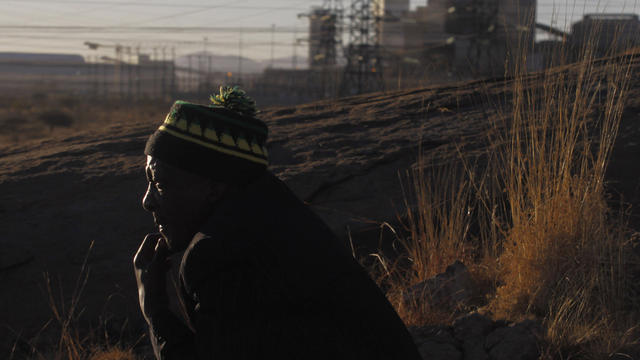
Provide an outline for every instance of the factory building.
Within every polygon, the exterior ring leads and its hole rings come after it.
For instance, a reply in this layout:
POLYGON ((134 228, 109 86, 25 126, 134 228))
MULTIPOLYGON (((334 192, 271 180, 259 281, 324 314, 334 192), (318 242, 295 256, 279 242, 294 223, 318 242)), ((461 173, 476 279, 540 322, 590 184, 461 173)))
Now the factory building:
POLYGON ((172 92, 176 82, 173 62, 167 61, 152 61, 149 56, 141 55, 136 63, 114 62, 86 62, 81 55, 23 53, 0 53, 0 94, 7 95, 27 94, 37 92, 54 92, 78 95, 86 95, 107 97, 150 98, 165 96, 172 92))
POLYGON ((636 14, 597 13, 584 15, 583 19, 573 24, 569 33, 564 32, 547 25, 537 24, 538 28, 551 34, 557 38, 538 42, 536 46, 535 58, 536 62, 536 70, 547 68, 581 60, 586 55, 590 57, 602 57, 609 56, 635 48, 640 47, 640 20, 636 14))
POLYGON ((580 49, 589 44, 595 47, 595 51, 598 56, 605 56, 612 51, 617 52, 623 51, 640 45, 640 22, 637 14, 608 14, 588 14, 584 16, 582 20, 572 25, 571 36, 571 42, 573 47, 580 49))
POLYGON ((413 11, 409 11, 409 2, 405 0, 379 0, 381 11, 384 15, 381 22, 381 45, 387 55, 391 54, 393 58, 414 63, 418 62, 424 66, 440 69, 444 66, 449 68, 452 72, 469 76, 488 76, 502 74, 525 43, 531 49, 535 28, 536 0, 430 0, 427 6, 420 6, 413 11), (432 64, 435 58, 445 64, 432 64))
POLYGON ((374 0, 374 6, 377 16, 393 17, 398 18, 405 18, 409 15, 410 9, 410 0, 374 0))
POLYGON ((405 43, 405 27, 410 14, 410 5, 409 0, 375 0, 374 5, 374 15, 380 18, 379 26, 380 40, 382 47, 392 51, 402 49, 405 43))

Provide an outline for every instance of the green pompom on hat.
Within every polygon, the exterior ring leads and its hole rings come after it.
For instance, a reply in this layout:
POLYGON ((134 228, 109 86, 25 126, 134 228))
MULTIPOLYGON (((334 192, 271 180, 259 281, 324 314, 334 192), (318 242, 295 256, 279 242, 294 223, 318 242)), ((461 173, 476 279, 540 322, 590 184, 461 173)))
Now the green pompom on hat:
POLYGON ((202 105, 181 101, 175 101, 164 122, 148 140, 145 149, 146 154, 177 167, 215 180, 230 183, 248 183, 265 171, 268 165, 268 153, 266 147, 268 129, 265 123, 255 117, 258 111, 253 100, 242 90, 237 87, 220 87, 220 94, 211 96, 212 105, 202 105))

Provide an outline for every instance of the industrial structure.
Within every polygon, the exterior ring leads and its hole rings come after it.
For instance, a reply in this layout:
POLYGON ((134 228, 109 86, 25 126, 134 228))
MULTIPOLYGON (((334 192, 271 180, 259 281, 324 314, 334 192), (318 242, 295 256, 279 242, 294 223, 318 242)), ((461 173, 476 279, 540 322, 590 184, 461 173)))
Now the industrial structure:
POLYGON ((15 93, 46 87, 57 91, 127 99, 180 97, 205 100, 212 89, 221 84, 240 84, 266 104, 292 104, 326 98, 425 85, 450 81, 509 74, 526 54, 527 70, 536 70, 577 60, 582 49, 590 47, 595 57, 608 55, 640 45, 640 20, 636 14, 587 14, 567 32, 536 22, 536 0, 429 0, 426 6, 410 7, 410 0, 324 0, 321 6, 312 8, 302 16, 308 18, 308 37, 299 39, 294 31, 292 67, 286 68, 274 67, 274 25, 271 29, 271 65, 265 70, 243 71, 243 58, 246 66, 250 60, 242 57, 243 36, 239 36, 237 67, 212 70, 212 54, 205 50, 211 43, 204 37, 203 52, 190 52, 177 59, 173 48, 166 45, 144 48, 145 54, 138 45, 104 44, 88 41, 84 44, 94 50, 107 50, 88 57, 54 55, 0 54, 0 91, 15 93), (296 48, 302 42, 308 43, 308 62, 306 67, 298 67, 296 48), (544 31, 556 39, 535 42, 535 31, 544 31))
POLYGON ((310 69, 323 69, 337 65, 338 46, 341 42, 341 9, 336 7, 331 6, 334 2, 328 2, 329 6, 317 8, 313 8, 309 16, 309 52, 308 56, 310 69))
POLYGON ((536 28, 549 34, 556 38, 537 42, 532 71, 577 61, 585 56, 595 58, 609 56, 635 48, 640 47, 640 20, 636 14, 596 13, 594 14, 585 14, 581 20, 573 24, 569 33, 547 25, 536 23, 536 28))
POLYGON ((342 33, 344 12, 342 0, 324 0, 323 5, 319 7, 312 8, 310 13, 306 14, 301 14, 298 16, 307 16, 309 20, 308 47, 308 65, 310 73, 308 79, 311 84, 315 84, 315 90, 319 97, 329 97, 336 93, 337 77, 339 73, 339 66, 338 59, 341 54, 342 40, 342 33))
POLYGON ((410 12, 407 6, 403 7, 397 6, 399 0, 391 1, 380 0, 385 3, 390 2, 396 13, 386 14, 382 26, 382 46, 391 58, 395 58, 397 63, 416 64, 434 75, 456 74, 460 77, 490 76, 505 73, 505 65, 513 63, 513 57, 517 55, 517 50, 523 48, 521 44, 533 41, 534 32, 536 0, 430 0, 427 6, 421 6, 410 12))
POLYGON ((341 96, 384 90, 384 84, 381 41, 382 20, 383 16, 381 8, 383 4, 378 0, 351 0, 349 15, 349 43, 345 50, 345 55, 347 62, 343 75, 340 91, 341 96))
MULTIPOLYGON (((533 49, 535 29, 536 0, 431 0, 427 6, 421 6, 412 11, 409 0, 351 0, 345 15, 344 28, 349 40, 343 50, 346 63, 344 68, 339 95, 345 95, 384 90, 390 81, 405 78, 412 81, 429 78, 434 81, 501 75, 512 70, 521 49, 533 49)), ((309 69, 314 69, 331 67, 340 62, 334 58, 339 46, 340 22, 340 15, 335 6, 325 6, 312 10, 310 18, 309 69)))
POLYGON ((40 92, 53 92, 100 97, 116 97, 133 99, 170 97, 176 87, 176 70, 172 60, 151 59, 149 55, 140 54, 131 58, 130 62, 109 57, 92 58, 88 62, 81 56, 71 55, 15 53, 0 53, 0 93, 13 95, 40 92))
POLYGON ((584 48, 587 43, 594 45, 597 56, 610 55, 611 52, 620 52, 640 45, 640 22, 637 14, 586 14, 582 20, 572 25, 571 36, 571 40, 574 46, 578 48, 584 48))

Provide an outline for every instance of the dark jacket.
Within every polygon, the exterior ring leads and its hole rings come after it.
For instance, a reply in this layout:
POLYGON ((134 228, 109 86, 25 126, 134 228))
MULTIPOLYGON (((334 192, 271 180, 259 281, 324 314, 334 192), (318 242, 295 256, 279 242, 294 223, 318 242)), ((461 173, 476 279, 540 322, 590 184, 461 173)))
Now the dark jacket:
POLYGON ((185 326, 176 318, 170 315, 155 320, 151 333, 157 357, 163 359, 258 359, 263 358, 286 359, 421 359, 406 328, 383 294, 328 227, 279 180, 268 172, 239 195, 230 197, 220 202, 210 220, 194 238, 184 254, 180 268, 182 299, 190 327, 185 326))

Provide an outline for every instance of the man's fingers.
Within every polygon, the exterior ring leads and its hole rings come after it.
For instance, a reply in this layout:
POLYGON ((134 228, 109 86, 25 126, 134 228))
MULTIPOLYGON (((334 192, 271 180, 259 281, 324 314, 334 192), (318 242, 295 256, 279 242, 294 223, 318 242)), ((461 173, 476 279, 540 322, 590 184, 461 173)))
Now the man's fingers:
POLYGON ((159 238, 155 245, 155 251, 156 255, 160 257, 164 257, 168 256, 168 247, 166 242, 163 238, 159 238))
POLYGON ((134 267, 140 268, 152 261, 155 253, 155 248, 159 241, 157 240, 162 236, 157 233, 152 233, 146 235, 139 248, 134 258, 134 267))
POLYGON ((168 247, 166 242, 163 238, 159 238, 157 242, 154 251, 152 262, 153 265, 159 267, 157 268, 166 271, 170 266, 168 257, 169 253, 168 247))

